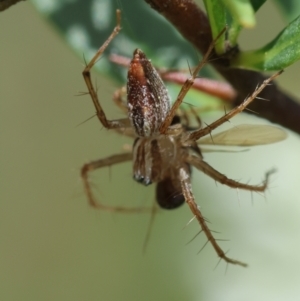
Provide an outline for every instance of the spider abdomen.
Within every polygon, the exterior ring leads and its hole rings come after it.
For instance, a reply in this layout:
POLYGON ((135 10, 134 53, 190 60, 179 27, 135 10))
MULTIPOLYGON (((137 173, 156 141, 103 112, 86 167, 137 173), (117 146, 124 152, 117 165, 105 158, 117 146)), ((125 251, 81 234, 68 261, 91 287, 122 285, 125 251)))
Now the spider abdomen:
POLYGON ((175 178, 168 178, 170 177, 166 178, 162 181, 158 182, 156 188, 156 200, 159 206, 164 209, 169 209, 169 210, 178 208, 179 207, 185 202, 185 199, 182 193, 181 187, 181 183, 175 178))
POLYGON ((151 62, 140 49, 136 49, 133 54, 133 58, 130 64, 128 72, 127 93, 128 116, 137 135, 141 137, 150 137, 158 132, 161 125, 170 109, 170 101, 168 92, 161 78, 156 70, 152 65, 151 62))

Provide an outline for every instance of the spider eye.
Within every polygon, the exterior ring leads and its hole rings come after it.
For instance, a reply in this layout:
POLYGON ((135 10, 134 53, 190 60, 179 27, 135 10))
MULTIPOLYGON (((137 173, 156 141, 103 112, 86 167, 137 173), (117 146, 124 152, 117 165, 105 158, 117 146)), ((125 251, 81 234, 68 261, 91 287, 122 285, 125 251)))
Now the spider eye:
POLYGON ((150 178, 146 177, 146 179, 144 176, 140 175, 135 175, 134 174, 133 179, 139 183, 144 184, 146 186, 150 185, 151 183, 152 185, 152 180, 151 182, 150 178))

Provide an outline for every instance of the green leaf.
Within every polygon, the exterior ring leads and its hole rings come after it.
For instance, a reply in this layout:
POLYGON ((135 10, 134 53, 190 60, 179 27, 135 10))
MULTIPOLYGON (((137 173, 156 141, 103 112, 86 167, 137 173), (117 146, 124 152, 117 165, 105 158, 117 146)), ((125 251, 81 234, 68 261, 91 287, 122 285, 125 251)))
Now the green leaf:
POLYGON ((232 66, 242 67, 247 68, 261 70, 266 71, 270 71, 279 70, 285 68, 300 59, 300 16, 292 22, 272 41, 260 49, 252 51, 242 52, 239 55, 233 62, 232 60, 232 66))
POLYGON ((281 12, 288 21, 294 20, 298 15, 300 10, 300 1, 298 0, 274 0, 277 4, 281 12))
POLYGON ((232 17, 231 13, 221 0, 204 0, 204 2, 208 16, 212 32, 213 38, 216 38, 221 31, 222 31, 225 26, 227 27, 227 34, 219 38, 219 42, 215 45, 216 52, 220 55, 224 53, 230 48, 236 45, 237 38, 240 31, 242 27, 232 17))
MULTIPOLYGON (((208 16, 212 32, 213 38, 216 38, 217 36, 223 29, 227 24, 227 17, 229 14, 222 2, 218 0, 204 0, 204 2, 208 16)), ((217 44, 216 43, 215 49, 218 54, 222 54, 226 51, 225 46, 225 35, 224 35, 219 38, 219 40, 217 44)))
MULTIPOLYGON (((243 27, 242 25, 243 23, 239 21, 244 18, 243 15, 243 10, 238 8, 240 7, 237 4, 235 10, 238 17, 232 17, 231 26, 230 24, 228 39, 230 43, 230 45, 234 46, 237 44, 237 40, 240 32, 243 27)), ((266 0, 250 0, 252 7, 253 11, 255 12, 264 4, 266 0)))
POLYGON ((250 1, 248 0, 222 0, 223 3, 231 13, 233 17, 241 26, 246 28, 250 28, 254 27, 256 23, 255 18, 255 13, 252 5, 250 1))
POLYGON ((221 0, 204 0, 205 5, 208 15, 214 38, 219 34, 226 24, 228 30, 226 39, 225 41, 225 37, 220 38, 220 42, 216 46, 216 50, 219 55, 227 51, 228 47, 232 47, 236 46, 238 37, 240 32, 243 27, 253 27, 255 24, 255 19, 254 12, 256 12, 266 0, 221 0))

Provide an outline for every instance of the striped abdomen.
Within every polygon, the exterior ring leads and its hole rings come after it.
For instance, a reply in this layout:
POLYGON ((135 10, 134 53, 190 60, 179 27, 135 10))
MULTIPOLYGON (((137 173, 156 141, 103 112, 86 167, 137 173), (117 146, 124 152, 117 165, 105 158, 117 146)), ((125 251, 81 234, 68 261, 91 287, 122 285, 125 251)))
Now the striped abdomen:
POLYGON ((162 80, 157 72, 145 55, 141 50, 136 49, 128 71, 127 94, 128 116, 137 135, 141 137, 149 137, 158 132, 160 126, 164 120, 170 108, 170 101, 167 90, 162 80))

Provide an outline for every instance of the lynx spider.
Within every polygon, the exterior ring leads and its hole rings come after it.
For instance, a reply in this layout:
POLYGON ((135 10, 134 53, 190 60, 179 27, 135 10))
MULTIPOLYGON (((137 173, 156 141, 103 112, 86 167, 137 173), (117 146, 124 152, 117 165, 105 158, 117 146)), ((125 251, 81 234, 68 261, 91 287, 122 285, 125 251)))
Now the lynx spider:
MULTIPOLYGON (((192 85, 199 71, 207 61, 218 37, 212 42, 207 52, 182 87, 174 103, 170 108, 170 103, 168 93, 159 75, 141 50, 135 49, 128 71, 127 94, 127 108, 128 118, 113 120, 108 120, 99 101, 98 96, 91 80, 90 71, 110 43, 121 30, 121 12, 117 9, 117 24, 111 34, 84 69, 83 76, 94 105, 98 119, 105 128, 119 131, 128 130, 128 135, 135 137, 132 152, 117 154, 85 164, 80 171, 88 201, 91 206, 99 209, 117 212, 136 212, 149 211, 149 208, 142 207, 134 208, 118 206, 111 206, 96 202, 90 185, 88 176, 91 171, 104 167, 133 160, 133 176, 135 180, 145 185, 155 182, 157 183, 157 200, 163 208, 174 208, 186 202, 207 238, 220 258, 229 263, 247 267, 245 263, 228 257, 220 247, 213 235, 194 198, 191 185, 191 166, 195 167, 205 173, 216 181, 231 187, 257 192, 264 192, 267 187, 270 172, 266 173, 265 179, 262 184, 254 186, 238 182, 228 178, 216 170, 204 161, 196 141, 200 138, 209 134, 215 129, 245 109, 270 82, 283 71, 278 72, 266 80, 249 96, 238 106, 230 111, 222 117, 206 127, 188 131, 181 123, 174 124, 173 120, 175 119, 180 105, 192 85), (166 195, 171 192, 176 192, 167 200, 166 195)), ((119 106, 124 109, 121 101, 117 96, 116 100, 119 106)))

